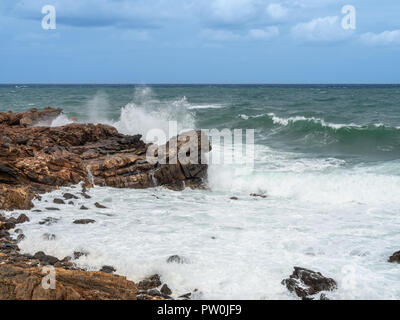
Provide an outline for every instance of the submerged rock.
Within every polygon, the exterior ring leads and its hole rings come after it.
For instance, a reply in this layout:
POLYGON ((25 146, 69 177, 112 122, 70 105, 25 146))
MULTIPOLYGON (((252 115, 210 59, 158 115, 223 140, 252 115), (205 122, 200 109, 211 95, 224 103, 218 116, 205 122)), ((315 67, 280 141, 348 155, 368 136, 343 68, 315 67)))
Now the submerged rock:
POLYGON ((89 224, 94 223, 97 221, 90 219, 78 219, 80 220, 76 220, 72 223, 77 224, 89 224))
POLYGON ((281 284, 285 285, 290 292, 294 292, 298 296, 302 298, 309 298, 314 295, 323 291, 332 291, 337 289, 337 284, 334 279, 324 277, 321 273, 306 269, 298 267, 294 267, 294 271, 290 278, 283 280, 281 284))
POLYGON ((183 264, 188 263, 188 260, 185 258, 178 255, 172 255, 174 256, 170 256, 167 260, 167 263, 172 263, 183 264))
POLYGON ((49 207, 44 208, 49 211, 60 211, 60 209, 59 208, 49 207))
POLYGON ((60 219, 49 217, 48 217, 44 219, 39 222, 40 225, 46 225, 48 226, 58 222, 59 220, 60 219))
POLYGON ((96 202, 95 205, 95 207, 102 209, 106 209, 107 207, 100 204, 101 203, 96 202))
POLYGON ((56 198, 56 199, 53 200, 53 203, 58 204, 65 204, 65 201, 61 199, 56 198))
POLYGON ((80 208, 80 210, 90 210, 85 206, 83 204, 80 208))
POLYGON ((267 195, 263 194, 259 194, 253 193, 254 194, 250 194, 250 196, 255 197, 267 198, 267 195))

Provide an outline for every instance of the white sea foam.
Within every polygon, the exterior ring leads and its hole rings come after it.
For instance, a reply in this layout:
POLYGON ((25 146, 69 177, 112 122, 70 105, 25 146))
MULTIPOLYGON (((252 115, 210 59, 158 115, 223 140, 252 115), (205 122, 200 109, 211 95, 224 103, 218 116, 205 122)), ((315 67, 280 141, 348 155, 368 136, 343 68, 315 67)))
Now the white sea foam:
MULTIPOLYGON (((44 210, 48 203, 35 201, 36 207, 44 211, 40 213, 29 213, 31 221, 20 226, 27 238, 20 243, 21 251, 32 253, 41 250, 61 258, 76 251, 88 251, 90 255, 75 261, 81 266, 95 271, 105 264, 113 265, 119 273, 135 281, 154 273, 159 273, 177 295, 196 289, 202 292, 201 299, 295 299, 280 283, 298 265, 316 270, 338 281, 339 290, 327 295, 336 299, 400 299, 400 277, 396 266, 386 262, 388 256, 398 249, 398 218, 400 178, 377 173, 366 174, 361 168, 350 172, 334 165, 330 168, 311 167, 307 173, 255 171, 251 175, 236 171, 231 184, 224 172, 211 170, 209 174, 226 185, 222 188, 211 182, 212 191, 192 191, 174 192, 160 188, 145 190, 123 190, 97 187, 89 191, 94 198, 77 200, 74 206, 58 205, 62 211, 58 212, 44 210), (168 256, 176 254, 186 257, 190 263, 181 265, 165 263, 168 256), (47 217, 61 218, 59 222, 51 226, 39 225, 38 221, 47 217), (94 225, 73 225, 73 219, 90 218, 97 221, 94 225), (248 196, 251 191, 267 192, 268 198, 264 199, 248 196), (42 239, 44 233, 56 234, 56 240, 50 241, 42 239), (110 209, 97 209, 93 204, 98 201, 110 209), (78 209, 83 204, 91 209, 84 212, 78 209), (237 201, 229 200, 232 195, 239 197, 237 201)), ((66 191, 76 193, 76 189, 63 188, 43 197, 50 202, 66 191)))
POLYGON ((188 107, 189 110, 198 109, 220 109, 225 107, 221 105, 192 105, 188 107))

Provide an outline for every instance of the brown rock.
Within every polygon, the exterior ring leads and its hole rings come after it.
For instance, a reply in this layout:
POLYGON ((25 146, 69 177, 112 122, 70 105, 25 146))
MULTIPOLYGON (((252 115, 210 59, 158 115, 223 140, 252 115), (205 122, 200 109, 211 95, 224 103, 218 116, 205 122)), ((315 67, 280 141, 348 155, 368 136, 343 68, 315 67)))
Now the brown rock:
POLYGON ((90 210, 85 206, 83 204, 80 208, 80 210, 90 210))
POLYGON ((137 288, 135 284, 124 277, 97 272, 89 272, 77 270, 67 270, 56 267, 56 290, 51 289, 47 290, 42 287, 42 280, 45 275, 40 267, 22 267, 6 264, 0 266, 0 300, 136 300, 137 288))
POLYGON ((17 222, 15 223, 20 224, 27 222, 31 221, 30 220, 25 214, 21 214, 17 219, 17 222))

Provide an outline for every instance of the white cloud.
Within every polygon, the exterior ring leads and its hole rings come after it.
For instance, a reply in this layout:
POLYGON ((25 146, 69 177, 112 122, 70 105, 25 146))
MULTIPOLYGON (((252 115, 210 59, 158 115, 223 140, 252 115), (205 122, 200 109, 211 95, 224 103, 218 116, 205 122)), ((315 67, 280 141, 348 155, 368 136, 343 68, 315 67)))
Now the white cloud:
POLYGON ((282 6, 281 4, 277 3, 273 3, 269 5, 268 4, 266 11, 267 9, 267 13, 271 18, 276 19, 281 19, 286 17, 288 13, 288 9, 282 6))
POLYGON ((400 30, 394 30, 392 31, 385 31, 381 33, 378 34, 369 32, 362 35, 361 36, 361 40, 365 43, 369 45, 392 45, 400 44, 400 30))
POLYGON ((249 31, 248 36, 250 38, 256 40, 269 40, 275 37, 279 36, 279 28, 275 26, 271 26, 264 29, 253 29, 249 31))
POLYGON ((310 42, 331 42, 343 40, 349 37, 353 34, 353 30, 344 30, 341 25, 341 22, 338 16, 330 16, 322 18, 317 18, 305 23, 300 23, 291 28, 291 34, 295 39, 299 41, 310 42))

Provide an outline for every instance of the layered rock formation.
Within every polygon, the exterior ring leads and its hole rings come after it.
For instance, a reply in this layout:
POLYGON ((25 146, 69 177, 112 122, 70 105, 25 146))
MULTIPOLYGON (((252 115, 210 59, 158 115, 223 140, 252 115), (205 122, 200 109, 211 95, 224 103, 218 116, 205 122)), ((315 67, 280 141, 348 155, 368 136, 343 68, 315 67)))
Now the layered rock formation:
MULTIPOLYGON (((210 150, 208 138, 199 132, 189 132, 197 138, 190 141, 185 134, 168 142, 166 152, 153 154, 158 161, 148 161, 146 154, 154 146, 143 142, 140 135, 131 136, 120 134, 114 127, 100 124, 73 124, 57 127, 50 127, 51 121, 62 113, 61 109, 46 108, 42 110, 33 109, 20 113, 7 112, 0 114, 0 210, 29 209, 33 207, 32 200, 40 194, 60 187, 84 182, 83 188, 87 185, 96 185, 123 188, 144 188, 162 186, 178 190, 188 187, 197 188, 202 187, 207 173, 207 164, 201 164, 202 155, 210 150), (190 157, 193 162, 171 161, 178 153, 190 157)), ((158 275, 146 279, 137 285, 123 277, 111 274, 115 268, 103 265, 102 272, 87 272, 76 267, 69 256, 61 260, 38 251, 35 255, 20 254, 17 242, 24 239, 24 235, 16 233, 16 225, 30 220, 23 214, 17 219, 11 218, 7 219, 0 214, 0 300, 9 299, 35 300, 40 299, 74 300, 109 299, 141 299, 150 300, 171 299, 169 288, 161 283, 158 275), (45 265, 54 266, 56 273, 56 290, 43 288, 42 281, 46 274, 42 271, 45 265), (18 234, 17 238, 10 235, 18 234)), ((71 194, 64 194, 65 199, 77 198, 71 194)), ((91 198, 83 190, 81 195, 91 198)), ((52 223, 49 218, 42 223, 52 223)), ((99 208, 105 208, 100 204, 95 204, 99 208)), ((75 259, 80 257, 80 253, 76 253, 75 259)), ((61 204, 65 200, 59 199, 61 204)))
POLYGON ((192 141, 186 140, 178 142, 176 149, 169 151, 170 140, 166 153, 158 158, 165 161, 151 162, 147 161, 146 153, 151 145, 144 143, 141 139, 141 135, 129 136, 121 134, 113 127, 101 124, 71 124, 59 127, 42 126, 50 123, 54 118, 61 114, 62 110, 58 109, 47 108, 40 111, 34 109, 21 113, 0 113, 0 209, 28 209, 32 206, 31 201, 35 193, 45 192, 61 186, 66 186, 83 182, 91 184, 121 188, 145 188, 157 186, 165 186, 175 189, 182 189, 186 186, 195 187, 201 187, 207 173, 207 164, 201 164, 202 155, 211 149, 207 137, 196 131, 198 141, 192 141), (169 160, 176 153, 188 151, 190 143, 198 143, 193 147, 197 148, 195 163, 180 163, 170 164, 169 160), (206 139, 207 148, 204 148, 204 139, 206 139), (203 145, 199 142, 203 138, 203 145))

